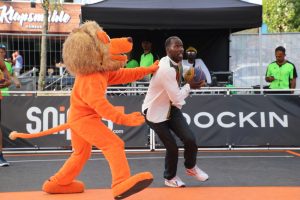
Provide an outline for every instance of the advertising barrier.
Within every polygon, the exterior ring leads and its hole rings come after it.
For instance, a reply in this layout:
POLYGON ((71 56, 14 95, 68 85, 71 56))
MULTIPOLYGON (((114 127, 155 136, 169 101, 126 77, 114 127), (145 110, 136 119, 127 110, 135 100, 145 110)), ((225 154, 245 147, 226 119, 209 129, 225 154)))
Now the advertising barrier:
MULTIPOLYGON (((187 97, 187 103, 182 110, 187 121, 196 136, 199 147, 222 147, 226 146, 249 147, 300 147, 300 136, 298 128, 300 123, 300 97, 295 95, 202 95, 187 97)), ((70 130, 60 132, 50 136, 35 139, 10 141, 7 137, 8 133, 12 130, 23 132, 35 133, 61 124, 66 123, 69 104, 69 96, 9 96, 2 99, 2 127, 4 134, 4 148, 32 147, 43 148, 54 148, 61 149, 70 148, 70 130)), ((126 148, 149 148, 149 138, 150 130, 146 124, 138 127, 127 127, 118 125, 107 119, 102 119, 106 125, 126 142, 126 148)), ((109 101, 127 114, 134 111, 140 111, 144 96, 108 96, 109 101)), ((156 148, 164 147, 156 136, 156 148)))
MULTIPOLYGON (((2 126, 4 130, 5 139, 4 146, 9 148, 26 147, 51 148, 66 148, 70 147, 71 132, 70 129, 49 136, 23 141, 25 140, 18 139, 15 141, 9 141, 7 136, 11 130, 15 130, 19 132, 24 132, 33 133, 42 131, 64 123, 66 123, 69 104, 69 96, 37 96, 39 97, 31 96, 10 96, 2 99, 2 126)), ((102 119, 104 123, 125 141, 127 147, 141 147, 146 148, 148 144, 148 139, 149 129, 146 124, 138 127, 127 127, 115 124, 111 121, 107 119, 102 119)), ((142 100, 142 98, 122 96, 117 96, 115 97, 108 97, 110 102, 126 113, 134 112, 139 110, 142 100)))

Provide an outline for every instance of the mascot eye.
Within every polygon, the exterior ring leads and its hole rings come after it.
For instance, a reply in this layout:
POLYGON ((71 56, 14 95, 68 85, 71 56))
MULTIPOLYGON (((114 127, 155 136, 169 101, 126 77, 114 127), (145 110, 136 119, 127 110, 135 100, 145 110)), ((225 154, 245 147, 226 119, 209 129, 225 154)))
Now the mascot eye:
POLYGON ((107 36, 106 32, 102 31, 97 31, 97 36, 99 40, 105 44, 106 44, 110 43, 110 39, 108 35, 107 36))

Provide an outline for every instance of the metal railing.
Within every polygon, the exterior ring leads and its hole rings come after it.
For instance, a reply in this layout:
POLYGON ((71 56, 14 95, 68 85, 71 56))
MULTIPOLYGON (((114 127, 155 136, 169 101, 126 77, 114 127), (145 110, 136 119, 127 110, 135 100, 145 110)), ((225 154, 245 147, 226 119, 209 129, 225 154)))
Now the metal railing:
MULTIPOLYGON (((242 88, 234 88, 220 87, 216 88, 212 87, 203 87, 203 88, 189 91, 191 96, 196 95, 296 95, 300 96, 300 89, 288 89, 284 90, 270 89, 256 89, 244 87, 242 88)), ((114 95, 118 96, 127 95, 144 95, 148 92, 148 87, 139 87, 123 86, 118 87, 108 87, 106 93, 108 95, 114 95)), ((3 93, 7 93, 11 95, 18 96, 25 96, 23 95, 30 96, 70 96, 72 90, 66 90, 64 91, 3 91, 3 93)))
MULTIPOLYGON (((6 47, 6 57, 12 59, 12 55, 14 51, 18 50, 23 58, 23 67, 21 71, 21 78, 32 76, 38 76, 37 73, 40 67, 40 63, 41 37, 45 35, 41 34, 30 34, 8 33, 0 33, 0 44, 4 44, 6 47)), ((63 44, 65 40, 68 35, 66 34, 46 34, 47 40, 47 64, 46 68, 47 76, 64 76, 63 71, 60 66, 62 62, 62 52, 63 44)))

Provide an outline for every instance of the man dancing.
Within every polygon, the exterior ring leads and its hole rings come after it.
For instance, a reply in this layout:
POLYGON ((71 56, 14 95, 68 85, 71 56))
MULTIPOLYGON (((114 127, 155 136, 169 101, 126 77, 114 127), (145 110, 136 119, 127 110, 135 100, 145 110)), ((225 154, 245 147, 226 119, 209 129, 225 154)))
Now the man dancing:
POLYGON ((184 156, 185 160, 184 164, 186 168, 186 173, 200 181, 206 181, 209 176, 196 165, 197 150, 197 146, 194 134, 189 127, 181 111, 182 106, 185 104, 185 99, 189 94, 191 88, 195 89, 205 85, 204 80, 198 83, 191 80, 180 89, 181 75, 182 71, 181 62, 183 58, 183 44, 180 38, 176 36, 171 36, 165 42, 165 47, 167 55, 161 59, 159 65, 160 67, 151 79, 148 91, 141 109, 145 115, 147 124, 156 132, 166 148, 165 167, 164 173, 165 185, 172 187, 184 187, 185 183, 176 175, 177 171, 178 155, 178 147, 174 138, 171 133, 172 130, 178 138, 184 143, 184 156))

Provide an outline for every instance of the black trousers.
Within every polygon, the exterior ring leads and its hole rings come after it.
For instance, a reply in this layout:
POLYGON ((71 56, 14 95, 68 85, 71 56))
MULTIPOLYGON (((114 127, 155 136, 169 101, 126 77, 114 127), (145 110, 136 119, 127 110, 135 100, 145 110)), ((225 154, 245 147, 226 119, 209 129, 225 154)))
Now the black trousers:
POLYGON ((163 143, 166 149, 165 163, 164 178, 169 179, 169 180, 176 176, 178 159, 178 147, 175 139, 171 131, 183 142, 184 146, 184 157, 185 161, 184 163, 185 167, 189 169, 194 167, 196 164, 197 150, 197 146, 195 136, 187 123, 185 118, 182 113, 181 110, 176 107, 172 106, 170 113, 170 119, 166 121, 158 123, 154 123, 150 122, 146 119, 147 124, 153 129, 163 143))
POLYGON ((2 110, 1 112, 2 108, 1 106, 2 104, 1 105, 2 100, 0 98, 0 124, 1 122, 1 118, 2 110))

